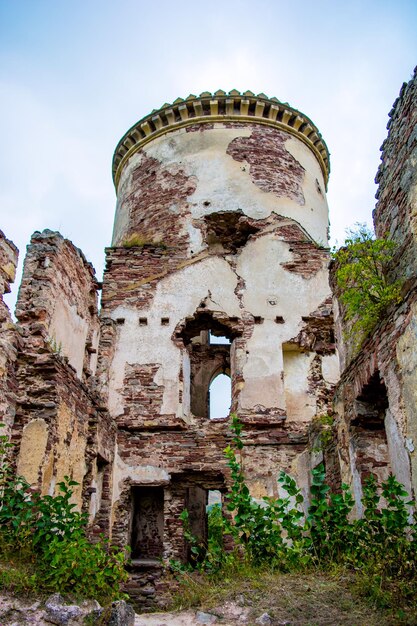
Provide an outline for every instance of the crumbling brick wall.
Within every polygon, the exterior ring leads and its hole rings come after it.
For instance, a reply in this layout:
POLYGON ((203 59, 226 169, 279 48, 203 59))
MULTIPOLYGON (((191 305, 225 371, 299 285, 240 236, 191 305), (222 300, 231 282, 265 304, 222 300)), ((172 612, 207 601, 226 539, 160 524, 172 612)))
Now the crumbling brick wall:
POLYGON ((98 285, 93 267, 87 261, 81 251, 57 232, 46 230, 33 233, 27 252, 16 309, 16 316, 24 333, 26 344, 35 351, 48 342, 52 350, 63 355, 74 369, 79 379, 84 380, 95 371, 96 355, 98 342, 99 324, 97 314, 97 295, 98 285))
POLYGON ((192 525, 203 538, 207 529, 206 504, 210 491, 220 492, 221 501, 231 482, 224 451, 232 436, 229 418, 210 419, 208 401, 211 382, 220 370, 231 375, 231 406, 243 423, 245 470, 253 498, 280 494, 277 476, 282 469, 294 476, 308 496, 309 472, 324 455, 310 449, 314 420, 329 417, 333 389, 338 377, 328 276, 328 210, 325 192, 329 171, 328 151, 317 129, 301 112, 263 94, 218 91, 162 107, 130 129, 115 149, 114 172, 118 196, 112 247, 107 249, 99 327, 97 316, 97 282, 92 268, 73 244, 52 231, 34 234, 27 255, 17 309, 22 344, 16 357, 17 407, 13 428, 17 469, 45 493, 53 493, 65 473, 78 481, 74 499, 89 513, 92 535, 103 529, 120 545, 135 548, 128 590, 138 603, 146 606, 163 600, 164 579, 154 557, 188 559, 189 553, 179 515, 186 505, 193 513, 192 525), (207 337, 224 336, 230 342, 216 347, 207 337))
POLYGON ((389 114, 388 135, 381 147, 381 161, 375 181, 379 186, 376 196, 377 202, 374 213, 374 223, 377 236, 387 236, 397 243, 398 247, 392 270, 394 276, 408 279, 410 290, 417 274, 417 201, 416 197, 417 177, 417 67, 413 77, 408 83, 404 83, 399 94, 389 114))
MULTIPOLYGON (((212 381, 220 371, 231 375, 231 407, 244 425, 245 472, 254 498, 278 494, 277 475, 284 469, 299 481, 307 497, 310 470, 323 456, 309 449, 311 421, 331 413, 332 391, 339 375, 335 348, 331 294, 328 283, 328 211, 325 193, 328 171, 327 149, 306 118, 261 95, 261 99, 218 93, 194 103, 193 97, 157 112, 131 129, 115 149, 114 170, 118 197, 112 247, 107 248, 101 311, 102 328, 97 375, 98 386, 118 427, 112 511, 113 537, 120 545, 135 544, 135 495, 163 489, 165 520, 162 557, 186 559, 187 555, 179 514, 187 504, 202 518, 205 514, 202 502, 210 490, 226 491, 231 479, 223 451, 232 436, 229 418, 210 420, 209 401, 212 381), (211 341, 212 337, 225 337, 222 347, 211 341)), ((137 557, 134 564, 128 589, 139 604, 149 605, 151 599, 158 601, 162 581, 155 565, 137 557)), ((195 519, 196 527, 204 531, 204 519, 195 519)))
POLYGON ((10 284, 14 282, 18 256, 18 251, 13 242, 7 239, 2 231, 0 231, 0 423, 5 424, 6 430, 1 433, 6 434, 14 420, 16 393, 15 364, 19 339, 17 331, 13 322, 8 308, 3 299, 3 294, 10 292, 10 284))
MULTIPOLYGON (((12 352, 7 383, 9 396, 5 396, 9 411, 15 412, 11 431, 16 471, 44 493, 57 494, 57 484, 67 476, 79 483, 74 489, 74 503, 89 512, 94 532, 102 531, 109 532, 109 515, 103 512, 110 506, 111 492, 111 471, 113 463, 116 429, 92 383, 98 342, 97 283, 93 269, 79 249, 59 234, 48 230, 34 233, 25 260, 23 277, 16 308, 18 341, 7 345, 12 352)), ((9 253, 9 272, 11 276, 15 250, 12 243, 6 240, 7 246, 0 249, 9 253)))
MULTIPOLYGON (((97 475, 97 459, 111 468, 114 454, 115 434, 115 425, 100 408, 99 404, 87 386, 78 379, 73 370, 61 356, 52 352, 30 353, 23 351, 18 355, 17 368, 18 394, 15 420, 12 433, 12 442, 16 444, 16 471, 25 477, 29 483, 40 488, 43 493, 57 493, 57 484, 67 476, 79 483, 74 489, 74 500, 78 506, 89 510, 94 480, 97 475)), ((108 485, 94 511, 94 515, 98 512, 99 506, 109 495, 110 485, 108 485)))

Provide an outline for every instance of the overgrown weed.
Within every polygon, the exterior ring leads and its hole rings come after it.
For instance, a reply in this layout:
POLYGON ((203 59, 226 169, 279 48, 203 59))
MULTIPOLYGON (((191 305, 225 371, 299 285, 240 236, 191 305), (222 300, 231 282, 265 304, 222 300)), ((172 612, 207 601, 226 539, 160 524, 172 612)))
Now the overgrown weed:
POLYGON ((255 587, 257 580, 276 573, 303 574, 307 572, 322 573, 334 576, 344 571, 356 590, 367 596, 376 607, 397 609, 412 606, 417 592, 417 523, 410 519, 410 511, 416 506, 402 486, 392 474, 379 486, 373 474, 364 482, 362 503, 364 511, 362 519, 350 519, 354 501, 348 485, 342 484, 339 492, 332 492, 325 481, 325 470, 322 463, 312 470, 310 497, 307 515, 304 514, 304 498, 294 479, 282 471, 278 478, 282 492, 288 495, 277 498, 265 497, 261 503, 252 500, 246 483, 243 468, 243 442, 241 436, 243 426, 236 415, 231 415, 232 441, 225 451, 232 478, 232 485, 226 497, 227 516, 216 506, 209 513, 209 536, 207 544, 197 540, 190 531, 187 510, 181 514, 185 538, 191 544, 192 564, 171 563, 172 569, 180 581, 183 601, 204 603, 221 593, 219 588, 228 585, 228 593, 232 593, 234 583, 239 587, 243 580, 252 580, 255 587), (224 549, 224 539, 227 535, 233 538, 235 549, 229 552, 224 549))
POLYGON ((54 497, 47 495, 43 496, 31 488, 22 476, 16 476, 7 455, 11 446, 6 436, 0 434, 0 587, 15 592, 49 593, 58 590, 63 594, 69 593, 76 597, 94 597, 100 602, 105 603, 122 596, 120 589, 127 576, 125 569, 126 554, 114 547, 102 536, 96 543, 91 543, 86 536, 87 515, 76 511, 72 501, 73 487, 78 484, 67 477, 58 485, 59 494, 54 497))
POLYGON ((401 291, 404 280, 392 280, 391 274, 392 266, 397 248, 397 244, 386 237, 377 239, 366 225, 358 223, 355 228, 348 231, 346 240, 340 249, 333 251, 333 258, 336 263, 335 279, 340 292, 339 299, 343 306, 345 319, 348 323, 349 328, 345 333, 346 338, 353 347, 354 353, 358 351, 366 336, 372 331, 392 304, 398 304, 401 300, 401 291))

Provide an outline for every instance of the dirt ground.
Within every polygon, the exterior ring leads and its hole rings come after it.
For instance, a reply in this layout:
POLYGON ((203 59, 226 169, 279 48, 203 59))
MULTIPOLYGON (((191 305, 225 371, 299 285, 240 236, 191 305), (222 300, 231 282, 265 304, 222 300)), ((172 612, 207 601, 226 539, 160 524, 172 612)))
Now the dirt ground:
POLYGON ((326 575, 263 575, 258 579, 236 584, 232 581, 225 581, 224 588, 214 588, 212 596, 204 591, 199 601, 198 589, 192 589, 188 598, 185 591, 184 604, 193 603, 193 594, 198 607, 189 608, 185 611, 136 615, 135 626, 201 626, 201 624, 216 624, 220 626, 234 626, 238 625, 255 626, 262 624, 274 626, 381 626, 417 625, 417 611, 379 610, 373 607, 358 594, 350 590, 349 581, 342 578, 331 578, 326 575))
MULTIPOLYGON (((346 576, 331 576, 320 573, 298 574, 274 574, 262 572, 247 577, 228 575, 219 582, 212 582, 200 576, 187 576, 174 600, 175 611, 160 613, 135 614, 135 626, 198 626, 205 625, 232 626, 417 626, 417 608, 382 610, 371 606, 369 601, 361 595, 361 590, 352 587, 353 579, 346 576)), ((71 611, 79 609, 68 599, 62 601, 65 617, 57 621, 46 611, 49 600, 21 595, 17 597, 9 593, 0 593, 0 626, 48 626, 52 624, 82 625, 84 616, 69 618, 71 611)), ((97 602, 90 600, 80 604, 87 612, 100 608, 97 602)), ((102 623, 101 619, 94 619, 88 623, 102 623)))

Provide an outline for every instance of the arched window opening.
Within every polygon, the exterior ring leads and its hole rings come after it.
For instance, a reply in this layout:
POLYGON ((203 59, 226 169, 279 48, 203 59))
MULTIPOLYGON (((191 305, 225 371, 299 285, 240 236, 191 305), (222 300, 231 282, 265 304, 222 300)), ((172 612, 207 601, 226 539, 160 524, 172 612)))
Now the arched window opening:
POLYGON ((175 332, 175 337, 182 340, 184 348, 187 352, 184 371, 187 377, 183 387, 187 393, 184 405, 192 416, 199 418, 212 419, 227 417, 230 411, 232 392, 232 387, 230 377, 233 377, 235 352, 236 347, 235 341, 241 334, 243 327, 242 321, 237 317, 231 317, 208 311, 203 301, 194 315, 185 319, 175 332), (220 373, 224 375, 214 382, 220 373))
POLYGON ((213 379, 209 387, 209 419, 217 419, 226 417, 229 415, 231 404, 231 380, 230 376, 224 373, 220 373, 213 379))

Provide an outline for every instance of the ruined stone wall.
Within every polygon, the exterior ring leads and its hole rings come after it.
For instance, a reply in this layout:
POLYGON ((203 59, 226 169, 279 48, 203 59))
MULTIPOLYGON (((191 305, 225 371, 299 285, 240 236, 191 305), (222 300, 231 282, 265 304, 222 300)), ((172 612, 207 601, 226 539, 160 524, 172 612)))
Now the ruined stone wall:
MULTIPOLYGON (((325 193, 329 171, 328 151, 317 129, 304 114, 263 94, 218 92, 167 105, 132 127, 118 145, 114 159, 117 204, 112 246, 107 249, 100 322, 97 316, 97 284, 92 267, 72 243, 50 230, 34 234, 28 249, 16 312, 20 324, 8 388, 16 387, 16 408, 12 431, 17 471, 45 493, 54 493, 65 474, 76 480, 75 502, 89 514, 92 535, 104 530, 121 546, 131 546, 134 554, 128 590, 138 603, 146 606, 162 601, 164 585, 159 559, 190 558, 179 516, 185 506, 191 511, 193 529, 203 538, 207 532, 206 503, 212 491, 222 500, 231 480, 223 452, 231 437, 229 418, 210 419, 208 401, 211 381, 221 371, 231 376, 231 408, 243 423, 245 471, 253 498, 280 494, 277 476, 282 469, 295 476, 307 497, 311 467, 331 457, 313 445, 322 421, 331 414, 332 391, 338 379, 331 296, 328 281, 328 211, 325 193), (227 338, 221 347, 211 340, 215 336, 227 338)), ((336 483, 337 469, 331 468, 336 483)))
POLYGON ((411 493, 412 483, 415 490, 415 481, 410 472, 410 454, 414 448, 413 438, 409 434, 414 422, 407 424, 405 412, 404 381, 413 371, 413 360, 407 362, 404 352, 409 354, 414 350, 415 332, 406 322, 411 319, 410 299, 408 297, 396 314, 383 321, 376 329, 374 334, 364 342, 358 355, 343 372, 335 396, 335 410, 338 416, 338 450, 343 481, 353 486, 360 513, 359 501, 362 493, 361 484, 369 473, 374 473, 381 479, 385 479, 391 470, 411 493), (381 381, 372 392, 372 386, 377 378, 381 381))
POLYGON ((95 372, 99 327, 97 312, 97 295, 98 285, 92 265, 88 263, 80 250, 58 233, 46 230, 41 233, 35 232, 28 247, 16 309, 16 316, 24 332, 26 343, 36 350, 47 342, 53 351, 63 355, 76 372, 78 378, 84 380, 95 372))
POLYGON ((115 439, 115 426, 99 405, 87 386, 78 379, 62 356, 46 351, 19 354, 17 364, 18 398, 15 421, 12 432, 12 442, 16 444, 16 470, 32 485, 41 489, 42 493, 57 494, 57 485, 66 475, 80 484, 74 488, 74 500, 78 506, 90 510, 92 522, 104 498, 109 496, 110 483, 105 490, 104 497, 100 493, 100 502, 95 505, 90 503, 94 498, 95 481, 100 467, 108 466, 110 470, 113 459, 115 439))
POLYGON ((377 194, 377 202, 374 213, 374 223, 377 236, 387 236, 398 244, 398 248, 393 269, 394 276, 411 280, 410 289, 417 272, 417 104, 417 67, 411 80, 404 84, 389 114, 388 135, 381 147, 381 161, 375 181, 379 186, 377 194))
MULTIPOLYGON (((363 480, 369 473, 373 473, 383 480, 391 470, 410 492, 417 489, 417 462, 415 448, 417 437, 417 326, 416 267, 417 155, 417 73, 413 79, 403 86, 390 114, 388 137, 382 145, 382 161, 376 179, 379 184, 374 219, 377 236, 388 236, 398 244, 395 260, 392 265, 392 277, 404 279, 401 303, 390 308, 385 317, 364 342, 358 355, 354 356, 352 346, 344 344, 343 333, 346 324, 342 316, 338 316, 338 335, 343 371, 336 393, 335 406, 338 416, 338 439, 342 478, 354 487, 358 512, 361 512, 360 500, 363 480)), ((335 284, 333 267, 333 287, 337 298, 339 294, 335 284)))
MULTIPOLYGON (((283 381, 284 352, 292 351, 292 369, 288 373, 288 381, 296 377, 297 363, 305 363, 305 395, 309 390, 307 379, 313 364, 304 357, 307 351, 318 352, 329 381, 335 383, 335 374, 332 370, 334 347, 331 324, 331 310, 326 279, 328 255, 312 246, 318 258, 316 268, 308 260, 310 256, 308 246, 297 271, 285 268, 290 252, 280 264, 273 261, 292 245, 283 239, 279 227, 273 234, 253 240, 242 258, 226 260, 214 253, 208 253, 189 262, 181 262, 167 251, 149 248, 113 249, 109 250, 102 304, 102 316, 111 317, 115 325, 113 336, 114 356, 110 346, 111 364, 106 354, 100 357, 99 378, 104 389, 110 377, 109 404, 112 414, 125 422, 129 414, 128 397, 131 379, 149 377, 155 387, 162 378, 164 382, 159 399, 154 398, 150 413, 136 403, 136 413, 139 423, 162 414, 165 420, 189 417, 187 398, 179 398, 184 386, 180 375, 187 352, 171 339, 178 325, 194 315, 203 300, 205 310, 223 317, 240 320, 242 338, 236 338, 235 355, 235 377, 242 376, 246 384, 236 393, 242 413, 249 413, 255 404, 262 408, 257 413, 285 415, 285 393, 283 381), (259 360, 257 369, 250 369, 246 352, 251 349, 259 360), (269 276, 265 285, 258 285, 255 277, 264 274, 269 276), (270 375, 271 393, 269 398, 265 378, 270 375), (292 312, 295 306, 299 307, 298 319, 292 312), (190 286, 183 293, 182 285, 190 286), (248 303, 253 312, 247 310, 248 303)), ((305 236, 297 228, 301 241, 305 236)))
POLYGON ((4 424, 4 428, 0 434, 7 434, 14 420, 16 393, 15 364, 19 339, 17 331, 13 322, 8 308, 3 299, 3 294, 10 292, 10 284, 14 282, 16 269, 18 258, 18 251, 13 242, 7 239, 2 231, 0 231, 0 423, 4 424))
POLYGON ((190 254, 197 254, 207 246, 203 233, 207 228, 206 217, 217 211, 237 211, 255 219, 264 219, 274 212, 295 220, 302 225, 316 242, 326 244, 328 237, 328 211, 325 196, 325 184, 320 167, 308 148, 301 142, 278 129, 234 122, 210 125, 192 126, 169 133, 169 140, 163 135, 131 156, 122 172, 119 184, 113 242, 117 246, 136 233, 144 242, 163 243, 185 250, 190 254))
MULTIPOLYGON (((170 339, 182 321, 193 316, 202 302, 208 311, 245 321, 245 341, 236 341, 234 381, 243 375, 238 405, 244 415, 259 405, 259 413, 281 416, 286 415, 282 347, 299 335, 306 319, 328 298, 327 270, 328 254, 317 242, 326 243, 328 222, 325 184, 320 166, 307 146, 283 131, 251 123, 225 123, 192 125, 157 138, 132 155, 121 172, 113 240, 115 247, 109 250, 103 294, 103 315, 119 321, 117 347, 110 366, 104 363, 98 372, 106 388, 105 370, 113 381, 109 389, 109 408, 113 415, 126 412, 121 390, 126 388, 125 363, 156 367, 154 383, 164 380, 161 408, 163 415, 190 418, 188 390, 181 388, 181 369, 189 367, 186 357, 170 339), (141 245, 134 247, 134 236, 141 245), (130 250, 119 244, 133 245, 130 250)), ((298 365, 295 353, 291 359, 291 370, 304 366, 307 378, 311 364, 298 365)))
MULTIPOLYGON (((3 397, 8 413, 13 415, 11 433, 16 471, 25 477, 30 484, 45 494, 54 494, 58 492, 57 484, 67 476, 79 483, 74 489, 74 503, 89 512, 93 532, 109 531, 109 514, 111 491, 111 473, 114 455, 116 426, 103 407, 103 402, 90 384, 95 365, 99 325, 97 313, 97 283, 92 267, 77 248, 58 233, 45 231, 33 234, 24 265, 24 273, 16 308, 18 320, 15 333, 10 341, 10 330, 6 339, 9 358, 7 377, 7 392, 3 397)), ((2 239, 2 258, 3 276, 11 275, 17 252, 10 242, 2 239)), ((5 330, 14 328, 7 317, 5 330)))

